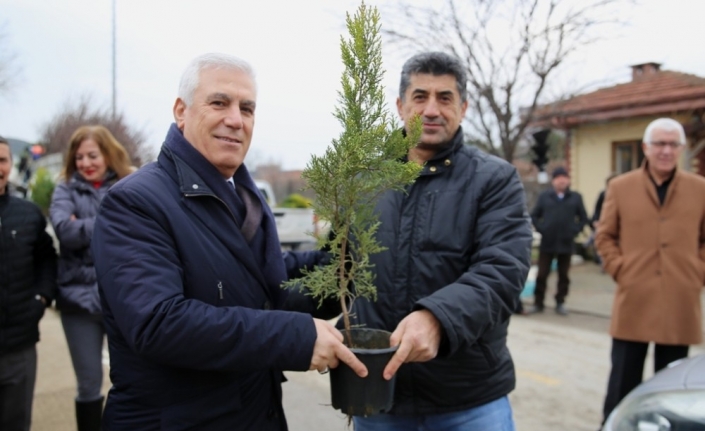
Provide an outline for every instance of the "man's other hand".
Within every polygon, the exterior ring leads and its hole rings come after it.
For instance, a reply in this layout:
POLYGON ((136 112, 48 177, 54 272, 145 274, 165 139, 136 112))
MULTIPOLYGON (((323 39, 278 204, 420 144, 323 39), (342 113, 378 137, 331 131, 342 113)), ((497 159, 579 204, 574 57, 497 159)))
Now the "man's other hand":
POLYGON ((345 363, 359 376, 363 378, 367 376, 368 372, 365 366, 343 343, 343 334, 326 321, 313 318, 316 329, 317 336, 311 361, 310 370, 316 369, 320 372, 324 372, 330 368, 336 368, 341 360, 345 363))
POLYGON ((419 310, 411 313, 400 322, 390 339, 390 344, 399 346, 397 350, 385 368, 383 375, 385 379, 390 380, 403 363, 412 362, 424 362, 435 358, 438 353, 441 337, 441 325, 434 315, 429 310, 419 310))

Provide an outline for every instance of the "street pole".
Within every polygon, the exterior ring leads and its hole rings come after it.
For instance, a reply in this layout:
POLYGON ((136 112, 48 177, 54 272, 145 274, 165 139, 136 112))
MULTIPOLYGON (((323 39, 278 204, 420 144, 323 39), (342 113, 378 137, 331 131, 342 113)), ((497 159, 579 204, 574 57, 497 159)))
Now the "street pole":
POLYGON ((116 0, 112 0, 112 115, 113 121, 116 117, 116 0))

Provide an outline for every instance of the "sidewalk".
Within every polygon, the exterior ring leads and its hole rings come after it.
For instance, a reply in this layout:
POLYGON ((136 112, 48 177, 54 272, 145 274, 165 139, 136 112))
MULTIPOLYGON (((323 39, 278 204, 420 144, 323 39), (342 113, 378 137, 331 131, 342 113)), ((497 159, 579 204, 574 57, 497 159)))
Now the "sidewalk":
MULTIPOLYGON (((566 307, 571 313, 588 315, 610 319, 616 284, 608 274, 601 272, 600 266, 589 260, 583 263, 571 266, 569 277, 571 281, 569 293, 566 299, 566 307)), ((553 297, 556 291, 557 273, 552 271, 547 281, 546 308, 553 308, 553 297)), ((533 304, 533 297, 523 299, 525 310, 533 304)), ((705 316, 705 289, 701 295, 701 302, 703 310, 703 316, 705 316)), ((703 319, 703 332, 705 332, 705 319, 703 319)))
MULTIPOLYGON (((569 293, 566 299, 566 306, 570 312, 608 318, 610 317, 615 288, 615 284, 609 275, 601 272, 600 266, 590 261, 576 265, 572 265, 569 273, 570 283, 569 293)), ((556 292, 557 273, 552 271, 548 279, 546 297, 546 307, 553 307, 553 297, 556 292)), ((524 298, 525 302, 531 304, 534 298, 524 298)))
MULTIPOLYGON (((48 309, 40 324, 40 341, 37 345, 38 357, 38 366, 33 409, 32 431, 76 431, 74 403, 76 392, 76 382, 65 337, 58 312, 54 309, 48 309)), ((104 366, 104 391, 106 395, 109 387, 108 367, 104 366)))

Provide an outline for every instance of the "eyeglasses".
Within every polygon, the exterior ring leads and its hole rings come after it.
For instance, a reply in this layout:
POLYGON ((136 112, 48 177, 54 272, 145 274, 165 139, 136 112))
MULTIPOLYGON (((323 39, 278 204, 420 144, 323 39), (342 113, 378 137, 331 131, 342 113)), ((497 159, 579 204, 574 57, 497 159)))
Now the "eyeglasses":
POLYGON ((669 147, 673 150, 677 150, 678 149, 683 145, 679 142, 671 141, 654 141, 650 143, 650 145, 660 150, 666 148, 664 147, 669 147))

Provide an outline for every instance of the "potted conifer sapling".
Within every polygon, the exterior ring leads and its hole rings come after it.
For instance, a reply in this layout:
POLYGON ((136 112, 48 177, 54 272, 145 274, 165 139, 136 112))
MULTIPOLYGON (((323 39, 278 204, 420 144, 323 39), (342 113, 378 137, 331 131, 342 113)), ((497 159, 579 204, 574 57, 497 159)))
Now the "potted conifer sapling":
POLYGON ((330 235, 318 238, 318 247, 330 251, 332 257, 329 264, 304 273, 304 278, 285 283, 285 288, 304 284, 319 302, 334 300, 339 301, 342 312, 344 342, 368 368, 368 377, 360 378, 343 362, 330 373, 332 405, 350 416, 366 416, 389 410, 392 405, 395 380, 385 381, 381 373, 397 347, 390 347, 390 332, 351 325, 350 315, 354 301, 359 298, 375 301, 376 293, 369 255, 385 250, 374 237, 380 223, 374 211, 376 202, 382 194, 392 190, 401 191, 415 180, 422 167, 416 163, 405 161, 405 157, 421 136, 421 121, 417 118, 405 135, 385 105, 379 11, 362 3, 353 16, 347 15, 348 38, 341 37, 341 56, 345 67, 341 81, 342 86, 334 114, 344 128, 340 136, 333 140, 323 156, 312 156, 302 175, 316 196, 312 206, 318 217, 330 223, 330 235))

